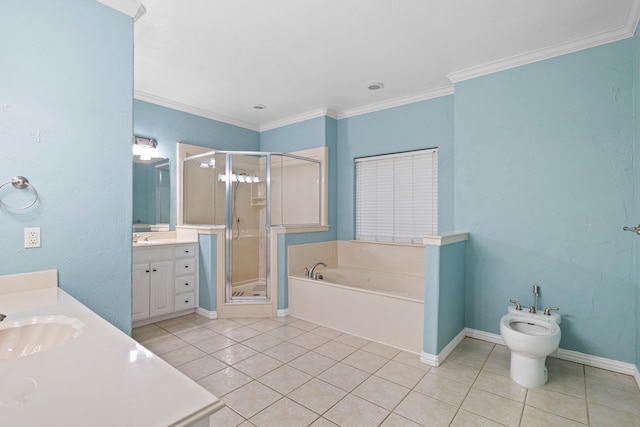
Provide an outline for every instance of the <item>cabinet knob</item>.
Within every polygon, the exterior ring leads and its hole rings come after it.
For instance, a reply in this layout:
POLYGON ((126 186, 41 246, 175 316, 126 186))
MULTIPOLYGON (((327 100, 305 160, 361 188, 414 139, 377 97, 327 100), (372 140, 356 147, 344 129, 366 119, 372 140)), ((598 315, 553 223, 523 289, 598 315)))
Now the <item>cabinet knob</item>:
POLYGON ((185 304, 188 304, 189 302, 189 300, 185 300, 185 304))
POLYGON ((154 272, 155 272, 158 270, 156 269, 151 270, 154 272))
POLYGON ((151 271, 149 270, 145 270, 146 273, 149 273, 151 271))
POLYGON ((185 250, 185 254, 186 252, 188 255, 189 251, 190 250, 185 250))
POLYGON ((185 269, 188 269, 190 267, 187 265, 185 265, 185 269))
POLYGON ((185 283, 185 286, 189 286, 189 283, 185 283))

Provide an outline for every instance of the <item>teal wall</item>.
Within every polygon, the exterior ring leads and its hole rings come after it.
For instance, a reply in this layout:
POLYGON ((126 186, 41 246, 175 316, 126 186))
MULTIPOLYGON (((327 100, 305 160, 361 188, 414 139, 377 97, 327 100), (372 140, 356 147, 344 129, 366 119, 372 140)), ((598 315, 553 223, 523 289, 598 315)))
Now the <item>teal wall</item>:
MULTIPOLYGON (((95 1, 77 0, 3 2, 0 17, 0 56, 2 60, 2 77, 0 81, 0 172, 0 183, 16 175, 25 175, 41 194, 37 206, 25 211, 12 212, 0 207, 0 275, 52 269, 59 269, 59 286, 126 333, 131 329, 131 148, 133 80, 133 19, 95 1), (42 248, 23 250, 23 231, 24 227, 41 227, 42 248)), ((5 201, 20 202, 11 188, 4 187, 0 195, 5 201)))
POLYGON ((634 245, 638 244, 633 235, 622 231, 622 226, 639 222, 633 215, 634 203, 633 86, 632 39, 620 41, 455 84, 454 112, 455 154, 454 163, 455 229, 469 231, 466 277, 466 327, 499 334, 499 322, 511 298, 529 306, 533 302, 532 285, 537 283, 541 289, 540 307, 559 306, 562 317, 562 348, 627 362, 636 362, 636 285, 631 279, 634 245))
POLYGON ((278 309, 288 309, 288 247, 292 245, 336 240, 338 182, 337 177, 337 155, 338 151, 337 144, 337 120, 325 116, 266 131, 260 134, 260 145, 261 151, 288 152, 323 146, 328 147, 329 156, 328 189, 328 214, 329 230, 325 232, 285 234, 279 235, 277 260, 278 266, 278 309))
POLYGON ((201 234, 199 236, 199 306, 204 309, 210 311, 217 311, 217 275, 218 271, 217 258, 217 235, 201 234))
MULTIPOLYGON (((637 30, 633 40, 633 60, 634 74, 633 78, 634 84, 633 101, 634 99, 634 131, 633 152, 634 166, 633 170, 634 176, 634 196, 631 210, 632 220, 629 226, 636 226, 640 221, 640 194, 638 194, 638 188, 640 188, 640 170, 635 159, 640 159, 640 34, 637 30)), ((640 261, 639 263, 640 252, 640 236, 635 236, 628 232, 627 238, 633 241, 632 264, 631 278, 635 286, 635 298, 636 308, 635 312, 636 330, 636 347, 635 364, 640 372, 640 261)))
POLYGON ((438 227, 440 233, 453 231, 453 148, 453 95, 437 98, 344 119, 338 121, 338 153, 337 157, 338 177, 338 225, 337 234, 339 240, 352 240, 355 235, 355 179, 354 158, 367 156, 438 147, 439 178, 438 227))

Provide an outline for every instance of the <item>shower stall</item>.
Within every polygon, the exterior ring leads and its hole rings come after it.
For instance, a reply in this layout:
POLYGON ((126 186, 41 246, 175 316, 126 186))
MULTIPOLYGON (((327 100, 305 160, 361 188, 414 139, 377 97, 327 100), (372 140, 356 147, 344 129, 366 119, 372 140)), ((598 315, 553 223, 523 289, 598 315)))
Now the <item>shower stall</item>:
POLYGON ((225 227, 225 282, 224 303, 247 303, 271 300, 270 258, 277 255, 271 253, 271 227, 318 225, 321 220, 321 164, 319 160, 299 156, 288 153, 224 151, 217 150, 184 157, 183 162, 183 218, 185 224, 225 227))

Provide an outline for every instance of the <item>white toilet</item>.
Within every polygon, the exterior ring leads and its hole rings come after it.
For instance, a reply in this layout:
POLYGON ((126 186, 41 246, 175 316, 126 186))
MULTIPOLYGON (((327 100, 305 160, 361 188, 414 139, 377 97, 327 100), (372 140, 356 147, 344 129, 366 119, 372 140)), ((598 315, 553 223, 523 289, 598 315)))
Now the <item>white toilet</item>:
POLYGON ((502 317, 500 323, 500 331, 505 343, 511 351, 511 358, 510 375, 515 382, 527 388, 532 388, 544 385, 547 380, 547 370, 545 365, 546 357, 557 349, 560 343, 561 333, 559 325, 561 321, 560 315, 556 313, 550 313, 548 308, 544 313, 531 313, 524 310, 518 310, 514 307, 510 306, 507 314, 502 317))

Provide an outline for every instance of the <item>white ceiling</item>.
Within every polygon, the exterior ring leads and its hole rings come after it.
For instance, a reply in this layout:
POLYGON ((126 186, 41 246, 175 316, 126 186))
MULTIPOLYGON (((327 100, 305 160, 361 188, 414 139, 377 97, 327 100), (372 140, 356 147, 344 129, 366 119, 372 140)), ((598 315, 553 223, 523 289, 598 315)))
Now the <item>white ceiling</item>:
POLYGON ((142 0, 147 12, 135 24, 135 98, 256 130, 264 130, 301 119, 326 113, 335 117, 344 117, 452 92, 452 82, 632 36, 638 20, 640 0, 272 0, 142 0), (372 82, 383 82, 383 90, 371 91, 366 88, 372 82), (260 111, 253 109, 252 104, 265 104, 269 108, 260 111))

